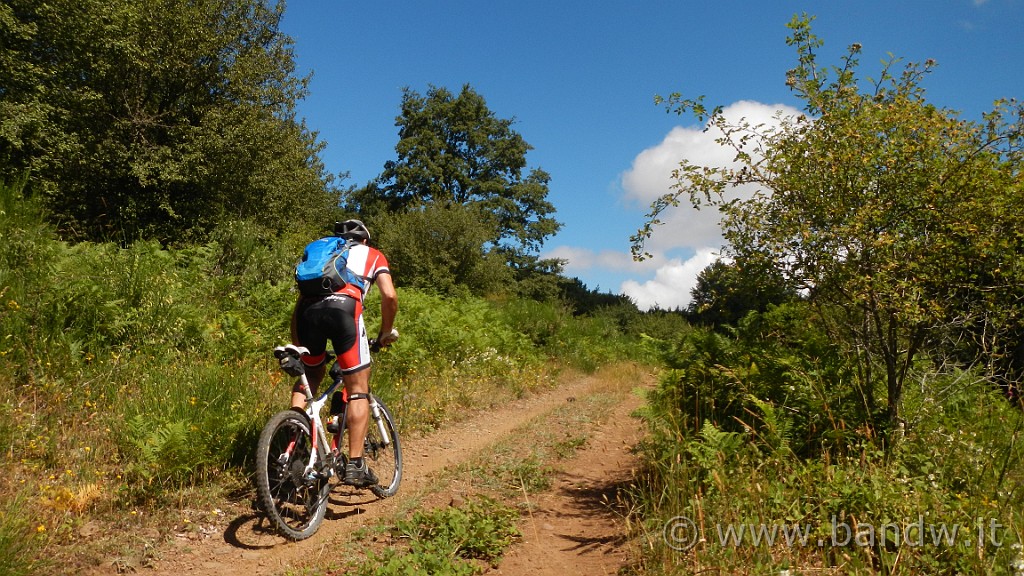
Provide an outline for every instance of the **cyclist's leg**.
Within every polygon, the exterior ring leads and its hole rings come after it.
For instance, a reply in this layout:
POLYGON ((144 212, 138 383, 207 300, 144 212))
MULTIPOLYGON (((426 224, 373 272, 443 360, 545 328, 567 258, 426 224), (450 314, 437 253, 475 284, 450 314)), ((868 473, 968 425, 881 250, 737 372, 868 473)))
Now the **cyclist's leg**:
MULTIPOLYGON (((310 356, 303 358, 307 379, 315 396, 326 369, 325 356, 333 313, 328 298, 300 298, 295 307, 292 319, 292 335, 294 343, 309 348, 310 356)), ((301 390, 301 381, 297 380, 293 386, 291 405, 300 409, 305 407, 306 397, 301 390)))
POLYGON ((349 314, 345 318, 345 326, 344 339, 342 343, 335 341, 338 360, 342 369, 343 379, 348 396, 346 425, 349 432, 349 457, 353 459, 362 457, 368 423, 369 407, 367 396, 369 389, 370 363, 369 347, 362 315, 362 307, 360 302, 354 301, 355 305, 348 309, 349 314))
POLYGON ((343 483, 359 487, 373 486, 378 484, 378 478, 370 468, 364 458, 365 445, 370 425, 369 396, 368 392, 370 371, 369 364, 355 372, 351 372, 343 376, 348 394, 349 400, 347 406, 347 424, 349 432, 349 458, 346 465, 343 483))
POLYGON ((346 425, 349 432, 349 458, 362 458, 365 440, 369 423, 369 405, 368 398, 370 369, 367 365, 365 368, 357 372, 345 374, 343 378, 349 399, 347 411, 346 425))
POLYGON ((346 328, 344 344, 335 348, 342 371, 342 376, 348 396, 346 424, 349 436, 349 459, 346 465, 344 483, 356 486, 369 486, 377 484, 377 478, 363 459, 369 422, 369 400, 370 354, 362 312, 361 302, 356 301, 355 305, 350 308, 344 324, 346 328))

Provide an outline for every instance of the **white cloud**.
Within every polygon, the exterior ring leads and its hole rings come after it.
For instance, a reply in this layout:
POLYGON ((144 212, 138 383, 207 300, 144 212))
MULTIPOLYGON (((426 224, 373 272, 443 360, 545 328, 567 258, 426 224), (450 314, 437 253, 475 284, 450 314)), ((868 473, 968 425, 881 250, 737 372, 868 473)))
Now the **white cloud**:
MULTIPOLYGON (((656 228, 644 248, 653 255, 652 262, 659 262, 654 278, 643 282, 631 280, 622 283, 621 291, 632 298, 641 309, 687 307, 699 273, 714 261, 723 243, 718 210, 709 209, 696 210, 689 203, 689 198, 682 198, 680 206, 666 210, 659 217, 664 223, 656 228), (695 255, 684 261, 678 258, 665 261, 665 252, 681 248, 694 251, 695 255)), ((673 173, 684 159, 694 165, 725 167, 733 163, 735 152, 715 142, 723 134, 715 128, 706 130, 702 127, 676 127, 657 145, 638 154, 629 170, 622 174, 622 183, 626 200, 646 208, 656 199, 673 190, 673 173)), ((774 126, 778 124, 777 115, 799 115, 798 109, 782 105, 768 105, 750 101, 739 101, 723 109, 723 115, 733 123, 743 119, 751 125, 774 126)), ((736 190, 735 194, 746 195, 753 191, 736 190)))
MULTIPOLYGON (((629 253, 612 251, 595 252, 584 248, 562 246, 553 250, 544 257, 567 258, 566 272, 577 275, 602 276, 598 271, 604 271, 609 276, 642 278, 654 274, 653 278, 646 280, 626 280, 621 283, 620 292, 632 298, 641 309, 660 308, 664 309, 685 308, 691 300, 691 291, 701 270, 713 262, 723 243, 718 210, 711 209, 696 210, 690 206, 688 198, 681 198, 681 206, 668 209, 660 215, 663 225, 656 226, 644 249, 654 256, 640 263, 633 262, 629 253), (685 260, 668 256, 681 251, 694 255, 685 260)), ((725 167, 731 165, 736 152, 714 141, 722 135, 719 131, 702 127, 680 127, 672 129, 659 144, 640 152, 635 158, 630 168, 621 174, 624 204, 646 211, 654 200, 673 190, 673 173, 684 159, 695 165, 725 167)), ((749 101, 739 101, 723 109, 723 115, 733 123, 744 119, 751 125, 775 126, 779 123, 775 118, 780 112, 785 115, 799 115, 799 110, 783 105, 770 105, 749 101)), ((744 195, 752 191, 736 190, 735 194, 744 195)))
MULTIPOLYGON (((646 210, 654 200, 665 194, 673 191, 673 173, 684 159, 694 165, 724 167, 733 164, 735 152, 716 143, 723 134, 715 128, 704 131, 704 127, 674 127, 658 145, 643 151, 634 159, 632 167, 621 175, 626 201, 638 204, 646 210)), ((679 207, 669 209, 661 215, 662 225, 656 228, 646 247, 647 251, 656 255, 672 248, 683 247, 694 249, 707 246, 720 247, 723 241, 719 224, 720 214, 712 209, 695 210, 689 203, 689 198, 683 197, 679 207)), ((777 125, 776 114, 796 115, 800 113, 796 109, 782 105, 769 105, 748 101, 740 101, 723 109, 724 116, 734 123, 743 118, 752 125, 777 125)))
POLYGON ((702 248, 689 260, 674 259, 659 268, 652 279, 642 283, 632 280, 624 281, 620 289, 621 293, 630 297, 641 310, 648 310, 653 308, 668 309, 684 308, 691 302, 691 291, 696 286, 698 274, 717 259, 716 251, 709 248, 702 248))
POLYGON ((617 272, 635 273, 644 273, 655 269, 658 265, 649 261, 638 262, 634 261, 628 252, 608 250, 598 252, 585 248, 566 246, 558 246, 543 254, 543 258, 557 258, 567 260, 565 271, 570 274, 582 272, 595 268, 617 272))

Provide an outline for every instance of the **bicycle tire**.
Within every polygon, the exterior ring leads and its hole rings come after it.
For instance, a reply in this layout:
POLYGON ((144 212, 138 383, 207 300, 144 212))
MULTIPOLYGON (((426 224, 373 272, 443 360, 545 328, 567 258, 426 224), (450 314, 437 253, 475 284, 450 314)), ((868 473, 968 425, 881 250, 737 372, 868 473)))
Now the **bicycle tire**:
POLYGON ((378 478, 378 483, 369 486, 370 491, 379 498, 391 497, 397 493, 402 477, 402 453, 400 439, 391 413, 375 394, 373 397, 380 410, 380 418, 391 440, 388 444, 384 443, 380 430, 372 417, 370 420, 366 440, 364 444, 364 457, 378 478))
POLYGON ((327 478, 304 479, 303 473, 312 449, 311 425, 307 414, 290 408, 271 417, 261 433, 257 447, 255 481, 260 503, 269 520, 282 535, 291 540, 302 540, 310 537, 317 531, 326 513, 330 484, 327 478))

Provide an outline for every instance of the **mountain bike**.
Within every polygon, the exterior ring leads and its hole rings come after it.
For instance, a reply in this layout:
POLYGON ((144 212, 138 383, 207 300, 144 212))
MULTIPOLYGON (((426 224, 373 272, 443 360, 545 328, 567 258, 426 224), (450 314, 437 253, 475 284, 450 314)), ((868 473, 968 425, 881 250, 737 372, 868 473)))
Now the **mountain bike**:
MULTIPOLYGON (((348 403, 344 400, 340 367, 335 362, 329 373, 332 384, 321 394, 314 398, 301 359, 310 352, 305 347, 290 345, 274 348, 274 355, 287 373, 300 378, 302 389, 307 397, 305 410, 291 408, 277 413, 270 418, 260 436, 257 447, 255 482, 260 506, 280 533, 291 540, 302 540, 310 537, 317 531, 325 516, 329 497, 333 487, 340 486, 347 460, 346 416, 348 403), (342 406, 333 405, 331 412, 339 412, 338 429, 329 435, 321 415, 331 398, 342 406)), ((370 418, 363 456, 378 477, 378 483, 366 487, 379 498, 389 497, 397 492, 402 476, 402 457, 401 446, 393 417, 381 400, 371 393, 369 397, 370 418)))

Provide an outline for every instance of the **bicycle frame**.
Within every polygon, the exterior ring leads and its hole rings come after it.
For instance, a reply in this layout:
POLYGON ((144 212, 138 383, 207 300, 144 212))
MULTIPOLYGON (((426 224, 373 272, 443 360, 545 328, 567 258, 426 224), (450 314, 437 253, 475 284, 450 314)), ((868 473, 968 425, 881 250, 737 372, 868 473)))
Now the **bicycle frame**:
MULTIPOLYGON (((282 367, 287 372, 298 377, 301 391, 305 394, 306 400, 305 411, 310 421, 311 427, 311 439, 312 447, 309 459, 304 469, 303 476, 308 477, 316 471, 316 464, 322 450, 325 454, 329 451, 323 447, 330 446, 320 414, 329 397, 338 389, 342 382, 342 378, 337 378, 320 397, 314 397, 305 369, 305 365, 301 363, 301 358, 309 354, 309 350, 305 347, 289 344, 275 348, 274 354, 282 363, 282 367), (291 358, 290 366, 285 367, 286 358, 291 358)), ((334 476, 333 466, 327 468, 327 477, 334 476)), ((292 451, 290 446, 287 452, 292 451)))
MULTIPOLYGON (((382 440, 385 447, 390 446, 393 442, 381 415, 380 407, 376 397, 368 393, 366 398, 369 402, 370 418, 376 425, 382 440)), ((328 396, 332 395, 343 381, 339 377, 321 398, 314 402, 316 405, 312 408, 319 413, 328 396)), ((303 384, 307 393, 307 405, 312 401, 312 397, 309 393, 307 381, 303 380, 303 384)), ((347 417, 347 406, 345 410, 340 416, 343 419, 347 417)), ((339 446, 335 447, 340 450, 339 446)))
MULTIPOLYGON (((320 414, 328 399, 336 392, 343 382, 342 377, 336 377, 328 388, 318 397, 314 397, 304 366, 298 377, 300 381, 300 390, 306 395, 306 413, 310 419, 312 431, 312 448, 310 457, 304 470, 304 477, 314 472, 321 447, 329 446, 333 449, 341 449, 336 444, 329 441, 320 414)), ((370 415, 380 434, 384 446, 390 446, 393 441, 381 416, 380 407, 376 399, 372 394, 368 394, 367 399, 369 403, 370 415)), ((290 344, 275 350, 289 355, 298 360, 309 353, 307 348, 290 344)), ((334 475, 334 468, 328 468, 328 475, 334 475)), ((342 435, 339 431, 335 441, 339 440, 342 435)), ((342 414, 342 418, 347 417, 347 412, 342 414)), ((325 453, 330 451, 324 448, 325 453)))
MULTIPOLYGON (((304 371, 299 377, 301 389, 306 394, 306 412, 310 420, 313 431, 312 438, 312 448, 309 460, 304 471, 304 475, 308 475, 314 471, 319 452, 321 446, 330 446, 329 440, 320 415, 323 407, 332 394, 337 390, 342 383, 342 379, 335 380, 329 388, 317 398, 314 398, 307 376, 304 371)), ((333 468, 329 468, 329 476, 334 474, 333 468)))

